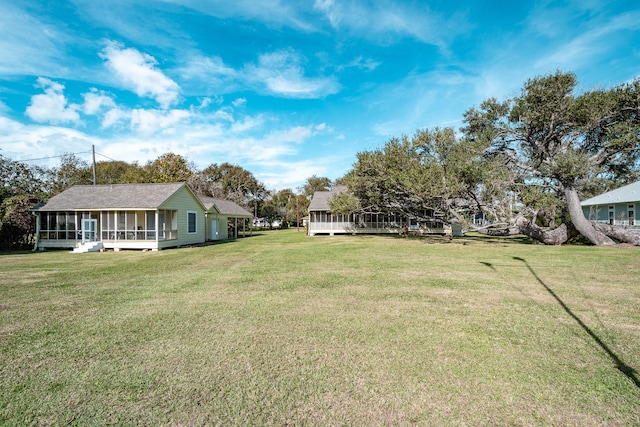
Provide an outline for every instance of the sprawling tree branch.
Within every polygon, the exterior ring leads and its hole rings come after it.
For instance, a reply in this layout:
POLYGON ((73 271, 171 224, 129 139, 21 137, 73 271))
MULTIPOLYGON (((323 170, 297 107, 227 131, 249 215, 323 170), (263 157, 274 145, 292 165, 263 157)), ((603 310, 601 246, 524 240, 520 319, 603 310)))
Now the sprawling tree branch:
MULTIPOLYGON (((636 242, 636 238, 624 230, 619 230, 615 233, 607 232, 601 227, 594 225, 585 218, 580 205, 579 193, 593 181, 605 175, 615 180, 623 176, 630 176, 637 169, 640 156, 640 123, 639 119, 640 103, 640 80, 608 90, 593 90, 580 95, 573 95, 577 84, 574 74, 557 72, 552 75, 532 79, 526 82, 520 95, 501 103, 492 98, 483 102, 479 109, 471 108, 465 115, 465 133, 470 140, 486 141, 486 154, 505 158, 506 164, 520 171, 528 183, 543 179, 560 202, 565 204, 570 214, 570 218, 563 218, 562 222, 569 231, 572 227, 596 245, 608 245, 620 241, 636 242)), ((544 237, 532 221, 521 228, 523 232, 540 239, 544 237)), ((552 242, 562 240, 551 238, 552 242)))

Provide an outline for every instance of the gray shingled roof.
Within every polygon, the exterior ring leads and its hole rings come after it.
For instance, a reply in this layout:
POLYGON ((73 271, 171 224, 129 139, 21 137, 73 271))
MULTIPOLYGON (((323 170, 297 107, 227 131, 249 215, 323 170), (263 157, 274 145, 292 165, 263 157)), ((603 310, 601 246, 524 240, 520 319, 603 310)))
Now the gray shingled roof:
POLYGON ((249 212, 237 204, 233 202, 228 200, 215 198, 204 196, 198 196, 206 208, 210 211, 213 206, 220 214, 238 217, 253 217, 253 215, 249 212))
POLYGON ((53 197, 46 202, 33 208, 34 211, 89 210, 96 209, 155 209, 161 206, 165 201, 182 187, 187 185, 183 183, 149 183, 147 184, 137 184, 91 185, 79 185, 73 186, 53 197))
POLYGON ((310 203, 308 211, 326 211, 330 210, 329 203, 334 196, 343 192, 347 191, 347 186, 335 186, 329 191, 316 191, 313 196, 310 203))
POLYGON ((640 181, 633 183, 588 199, 581 202, 582 207, 583 206, 603 205, 621 203, 633 203, 640 202, 640 181))

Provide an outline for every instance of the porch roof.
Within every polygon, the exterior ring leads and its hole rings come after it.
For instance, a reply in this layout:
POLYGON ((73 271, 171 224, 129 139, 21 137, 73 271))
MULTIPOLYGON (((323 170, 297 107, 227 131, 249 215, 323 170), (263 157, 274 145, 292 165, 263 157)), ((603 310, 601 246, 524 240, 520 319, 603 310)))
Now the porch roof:
POLYGON ((254 216, 252 214, 234 202, 225 199, 221 199, 204 196, 200 196, 199 198, 208 211, 210 211, 214 208, 219 214, 226 215, 236 217, 242 217, 251 218, 254 216))
POLYGON ((640 181, 639 181, 604 193, 581 202, 581 206, 605 205, 619 203, 635 203, 640 202, 640 181))
POLYGON ((73 186, 45 202, 34 207, 33 211, 93 210, 100 209, 157 209, 170 197, 187 184, 183 182, 176 183, 117 184, 109 185, 79 185, 73 186))

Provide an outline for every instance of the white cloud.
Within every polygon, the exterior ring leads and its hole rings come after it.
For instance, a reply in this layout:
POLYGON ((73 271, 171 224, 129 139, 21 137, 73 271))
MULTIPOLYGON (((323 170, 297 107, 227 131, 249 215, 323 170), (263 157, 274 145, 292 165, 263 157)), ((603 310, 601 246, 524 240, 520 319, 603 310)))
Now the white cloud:
POLYGON ((43 88, 45 93, 32 96, 31 103, 27 108, 25 112, 28 117, 37 122, 46 122, 54 124, 67 123, 77 123, 81 120, 78 111, 80 106, 76 104, 69 104, 63 93, 64 86, 49 79, 40 77, 37 81, 39 87, 43 88))
MULTIPOLYGON (((0 117, 0 140, 1 154, 14 160, 35 159, 71 152, 78 153, 88 153, 93 145, 100 146, 100 140, 77 130, 60 126, 38 125, 24 125, 4 117, 0 117)), ((50 166, 56 164, 56 160, 50 160, 50 166)))
POLYGON ((291 188, 293 184, 297 183, 301 185, 309 177, 313 175, 320 176, 326 176, 327 170, 327 164, 331 164, 331 159, 319 158, 311 160, 303 160, 295 162, 271 161, 265 161, 252 163, 252 168, 258 170, 253 174, 259 180, 265 184, 267 188, 276 189, 291 188))
POLYGON ((167 110, 169 111, 154 110, 134 109, 131 113, 131 129, 138 133, 147 134, 151 134, 167 130, 179 124, 187 119, 192 115, 188 110, 167 110))
MULTIPOLYGON (((164 153, 171 152, 183 155, 203 168, 214 161, 219 162, 226 161, 247 167, 270 187, 285 188, 295 182, 303 182, 305 178, 313 174, 324 175, 326 170, 322 159, 287 161, 282 158, 297 155, 302 145, 319 132, 326 132, 330 128, 324 123, 273 129, 263 126, 268 119, 262 115, 233 118, 233 122, 217 114, 200 114, 186 110, 125 110, 115 107, 106 112, 103 123, 107 127, 125 123, 129 126, 106 137, 94 137, 73 129, 57 126, 24 125, 0 115, 0 145, 3 149, 2 154, 14 159, 37 158, 56 155, 62 152, 87 152, 93 144, 99 152, 113 159, 144 164, 164 153), (130 127, 134 132, 126 131, 130 127)), ((51 166, 56 165, 53 159, 51 166)))
POLYGON ((231 102, 234 107, 240 107, 246 105, 247 100, 245 99, 247 98, 238 98, 231 102))
POLYGON ((212 103, 213 101, 211 97, 206 97, 202 99, 200 103, 196 108, 199 109, 205 109, 209 107, 212 103))
MULTIPOLYGON (((307 76, 303 66, 304 58, 292 50, 280 50, 259 55, 256 62, 246 64, 237 70, 229 67, 218 57, 206 57, 199 54, 191 55, 183 66, 176 70, 188 83, 190 87, 200 93, 210 93, 215 90, 219 93, 226 93, 253 88, 261 92, 285 98, 306 99, 319 98, 339 92, 340 86, 336 78, 332 76, 319 76, 315 77, 307 76)), ((246 98, 238 98, 231 104, 237 107, 246 103, 246 98)), ((378 64, 363 62, 359 67, 372 67, 378 64)))
POLYGON ((85 101, 83 105, 83 110, 85 114, 96 114, 104 108, 111 108, 115 107, 115 101, 108 95, 103 91, 99 91, 93 87, 91 91, 84 94, 83 95, 85 101))
POLYGON ((0 115, 0 136, 12 137, 10 136, 21 132, 25 127, 24 125, 16 121, 0 115))
POLYGON ((308 138, 312 135, 311 126, 297 126, 289 129, 274 131, 266 136, 263 141, 271 145, 279 144, 284 143, 290 143, 301 144, 308 138))
POLYGON ((231 18, 238 18, 248 20, 258 20, 272 27, 288 26, 294 28, 305 31, 316 31, 316 26, 312 19, 306 19, 303 15, 305 5, 304 2, 287 2, 279 0, 236 0, 232 1, 224 0, 211 0, 204 2, 200 0, 164 0, 167 2, 176 3, 213 16, 224 19, 231 18))
POLYGON ((554 67, 569 67, 573 68, 587 64, 592 62, 592 58, 600 56, 610 48, 610 41, 609 37, 626 30, 635 30, 640 28, 640 13, 627 13, 613 18, 609 17, 607 22, 597 22, 590 28, 586 31, 580 31, 577 36, 565 43, 561 43, 553 52, 546 56, 541 57, 534 65, 536 68, 547 70, 554 67))
POLYGON ((256 129, 264 123, 264 119, 262 115, 257 116, 249 116, 240 121, 233 123, 229 130, 233 133, 240 133, 245 132, 252 129, 256 129))
POLYGON ((154 98, 160 105, 165 110, 178 101, 180 89, 177 83, 168 77, 161 71, 156 69, 157 61, 151 56, 132 48, 125 48, 121 45, 112 41, 107 41, 105 47, 100 55, 107 62, 107 66, 113 71, 120 80, 123 86, 134 91, 138 96, 154 98))
POLYGON ((269 92, 282 97, 307 99, 312 98, 317 98, 337 93, 339 89, 339 84, 334 77, 305 77, 305 71, 301 64, 301 57, 292 51, 283 50, 260 55, 257 65, 245 65, 245 78, 261 85, 269 92))
POLYGON ((448 14, 438 13, 433 10, 424 2, 413 3, 409 4, 398 2, 380 0, 372 3, 366 3, 354 1, 315 0, 314 9, 323 14, 333 28, 355 34, 360 37, 382 41, 386 44, 391 41, 389 37, 412 37, 422 42, 444 47, 445 41, 453 38, 469 29, 468 18, 460 13, 448 14))
POLYGON ((339 68, 354 68, 363 69, 369 71, 376 69, 381 63, 370 58, 365 58, 362 56, 358 56, 349 63, 339 68))
POLYGON ((120 122, 125 121, 129 118, 129 114, 120 108, 113 108, 106 112, 101 123, 101 127, 106 129, 115 125, 120 122))
POLYGON ((226 121, 233 123, 235 120, 233 116, 231 108, 227 107, 228 108, 222 108, 216 111, 213 115, 209 116, 212 119, 218 119, 226 121))
POLYGON ((221 58, 216 56, 211 56, 209 57, 197 54, 190 57, 186 65, 178 69, 178 72, 183 78, 197 80, 208 79, 212 76, 218 76, 218 78, 233 77, 237 74, 234 69, 226 66, 221 58))

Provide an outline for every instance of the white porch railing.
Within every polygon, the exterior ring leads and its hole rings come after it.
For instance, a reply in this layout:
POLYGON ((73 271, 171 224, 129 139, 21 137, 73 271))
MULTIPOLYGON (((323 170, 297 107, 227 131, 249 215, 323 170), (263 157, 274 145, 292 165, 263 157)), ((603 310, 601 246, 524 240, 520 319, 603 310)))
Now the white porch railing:
POLYGON ((309 222, 309 230, 348 230, 371 229, 378 229, 382 230, 393 229, 401 229, 401 225, 396 223, 367 222, 309 222))

